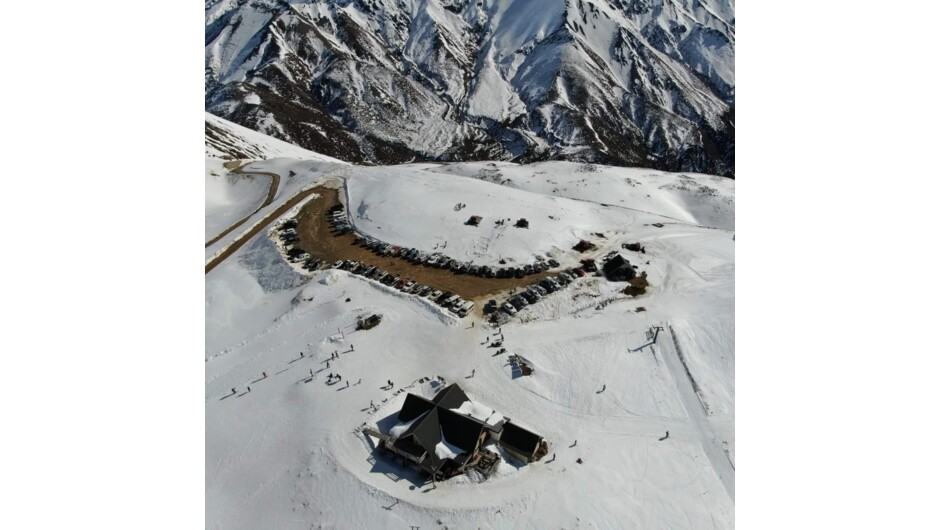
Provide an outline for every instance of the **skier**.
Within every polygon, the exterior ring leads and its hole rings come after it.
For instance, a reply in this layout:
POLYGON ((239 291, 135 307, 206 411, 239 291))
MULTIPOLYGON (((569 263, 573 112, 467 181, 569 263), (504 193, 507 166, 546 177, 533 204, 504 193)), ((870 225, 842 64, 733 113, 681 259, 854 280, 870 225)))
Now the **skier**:
POLYGON ((312 368, 310 370, 310 376, 312 377, 314 376, 312 368))
POLYGON ((247 387, 247 392, 251 393, 249 392, 251 392, 250 386, 247 387))
POLYGON ((606 391, 606 384, 604 384, 601 391, 603 392, 606 391))
POLYGON ((577 444, 577 440, 575 440, 572 446, 576 446, 577 444))
POLYGON ((388 384, 389 388, 392 388, 393 386, 393 384, 391 380, 388 380, 388 384))
POLYGON ((234 387, 230 390, 232 390, 232 394, 235 394, 236 393, 236 389, 234 387))
POLYGON ((328 375, 328 379, 332 379, 333 378, 333 374, 331 373, 329 374, 328 375))
POLYGON ((347 379, 347 383, 346 387, 347 389, 350 385, 349 381, 347 379))
POLYGON ((475 322, 471 322, 471 328, 473 328, 475 324, 475 322))
POLYGON ((473 369, 471 375, 471 377, 474 377, 475 375, 475 369, 473 369))
POLYGON ((304 357, 304 353, 302 350, 300 353, 300 357, 302 358, 304 357))
POLYGON ((326 368, 329 368, 330 366, 330 364, 328 360, 326 363, 326 368))
POLYGON ((267 376, 266 372, 262 372, 263 378, 267 378, 267 376))
POLYGON ((374 404, 372 400, 370 400, 370 407, 373 408, 374 408, 374 404))
POLYGON ((351 351, 354 351, 354 346, 355 345, 351 344, 350 343, 351 351))
POLYGON ((359 385, 357 384, 361 384, 361 377, 357 382, 356 384, 359 385))

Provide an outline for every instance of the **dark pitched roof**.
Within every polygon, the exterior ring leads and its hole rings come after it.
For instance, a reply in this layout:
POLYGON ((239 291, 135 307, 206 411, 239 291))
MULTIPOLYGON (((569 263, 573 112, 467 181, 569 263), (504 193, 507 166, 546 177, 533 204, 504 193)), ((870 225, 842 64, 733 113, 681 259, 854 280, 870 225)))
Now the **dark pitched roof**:
POLYGON ((438 415, 443 435, 450 444, 458 447, 468 452, 472 452, 476 448, 476 444, 483 432, 486 428, 485 424, 474 418, 446 409, 438 408, 438 415))
POLYGON ((618 254, 603 265, 603 270, 606 276, 607 275, 615 274, 619 272, 625 273, 630 277, 635 276, 635 272, 629 262, 619 254, 618 254))
POLYGON ((399 421, 407 422, 412 420, 424 413, 434 408, 434 403, 420 396, 409 393, 399 413, 398 417, 399 421))
POLYGON ((619 253, 615 256, 604 264, 603 268, 605 272, 612 271, 620 268, 624 266, 629 266, 629 263, 619 253))
POLYGON ((499 440, 500 444, 509 446, 525 454, 531 454, 535 452, 542 437, 511 422, 508 422, 503 425, 503 430, 499 440))
POLYGON ((416 448, 421 448, 429 454, 421 466, 430 472, 441 467, 444 461, 435 454, 435 446, 444 438, 450 444, 466 452, 454 459, 458 464, 462 464, 476 448, 477 442, 486 428, 485 424, 474 418, 449 410, 458 407, 470 399, 455 383, 444 389, 431 401, 413 394, 408 394, 399 415, 399 421, 409 421, 419 418, 395 443, 396 447, 418 456, 422 452, 416 448))
POLYGON ((435 405, 449 409, 454 408, 458 408, 465 402, 470 400, 457 384, 451 384, 438 393, 432 401, 435 405))

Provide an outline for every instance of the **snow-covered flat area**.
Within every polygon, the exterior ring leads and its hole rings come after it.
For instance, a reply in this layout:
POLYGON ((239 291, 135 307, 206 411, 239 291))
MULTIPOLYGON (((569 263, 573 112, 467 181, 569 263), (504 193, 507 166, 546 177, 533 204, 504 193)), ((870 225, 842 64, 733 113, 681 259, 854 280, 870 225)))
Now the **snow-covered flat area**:
MULTIPOLYGON (((337 182, 357 230, 392 243, 445 252, 455 258, 490 264, 503 259, 531 262, 534 255, 551 252, 564 266, 583 257, 570 247, 586 236, 600 247, 590 257, 617 250, 649 276, 650 290, 636 299, 620 293, 624 285, 590 275, 526 308, 501 328, 508 353, 524 356, 536 369, 530 377, 515 375, 506 357, 485 344, 498 333, 476 313, 462 320, 421 299, 338 270, 302 274, 285 262, 264 230, 206 276, 206 525, 211 528, 577 528, 732 528, 734 524, 734 183, 699 175, 671 175, 653 171, 548 163, 526 166, 499 163, 496 179, 489 164, 417 164, 389 167, 323 166, 324 162, 281 159, 250 163, 249 169, 277 173, 283 180, 276 204, 316 182, 337 182), (438 376, 460 385, 474 401, 464 411, 477 416, 497 412, 542 435, 549 442, 549 457, 525 466, 504 454, 496 474, 480 484, 463 475, 431 487, 417 471, 404 468, 373 450, 376 441, 356 432, 360 426, 393 427, 406 390, 433 398, 433 390, 419 379, 438 376), (358 317, 382 313, 382 323, 369 331, 354 331, 358 317), (530 229, 494 225, 497 218, 529 218, 530 229), (646 247, 645 255, 620 249, 622 243, 639 241, 646 247), (485 218, 478 228, 463 224, 471 214, 485 218), (649 344, 648 331, 663 325, 655 344, 649 344), (327 385, 328 373, 343 375, 341 384, 327 385), (382 389, 388 379, 395 383, 394 391, 382 389)), ((437 450, 453 451, 445 442, 437 450)))

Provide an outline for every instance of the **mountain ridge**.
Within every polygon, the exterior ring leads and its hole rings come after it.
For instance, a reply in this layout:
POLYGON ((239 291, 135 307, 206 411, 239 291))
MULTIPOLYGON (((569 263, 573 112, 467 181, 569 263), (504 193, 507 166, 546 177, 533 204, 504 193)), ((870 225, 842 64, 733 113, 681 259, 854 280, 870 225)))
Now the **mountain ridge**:
POLYGON ((206 3, 206 109, 211 113, 296 145, 355 163, 390 164, 420 160, 455 161, 499 159, 526 162, 556 159, 734 176, 734 4, 715 0, 588 0, 540 2, 531 0, 339 0, 335 1, 217 0, 206 3))

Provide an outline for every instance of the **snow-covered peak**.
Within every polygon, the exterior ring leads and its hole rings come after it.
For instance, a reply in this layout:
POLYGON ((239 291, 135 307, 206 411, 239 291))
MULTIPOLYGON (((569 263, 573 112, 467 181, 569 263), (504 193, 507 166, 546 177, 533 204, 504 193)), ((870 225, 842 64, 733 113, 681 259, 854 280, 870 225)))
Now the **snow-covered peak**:
POLYGON ((303 147, 355 162, 396 163, 416 160, 533 160, 564 159, 726 175, 734 174, 734 5, 730 0, 363 0, 252 1, 220 0, 206 3, 206 105, 213 113, 303 147))

